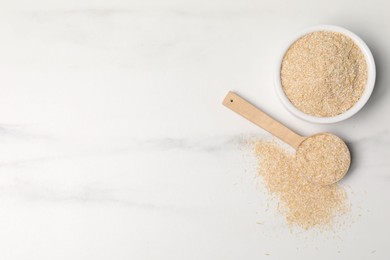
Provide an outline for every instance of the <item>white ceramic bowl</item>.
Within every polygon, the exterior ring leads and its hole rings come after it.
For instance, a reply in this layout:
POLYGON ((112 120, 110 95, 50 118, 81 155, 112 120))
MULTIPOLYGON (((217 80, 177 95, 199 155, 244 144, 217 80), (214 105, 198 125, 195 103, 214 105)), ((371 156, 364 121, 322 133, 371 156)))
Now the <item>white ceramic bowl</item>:
POLYGON ((372 54, 367 45, 357 35, 346 29, 341 27, 330 25, 320 25, 311 27, 310 27, 299 32, 291 39, 287 42, 281 52, 280 56, 278 57, 275 76, 275 85, 278 96, 283 104, 291 113, 300 118, 309 122, 325 124, 339 122, 348 118, 349 118, 358 112, 366 103, 371 95, 374 87, 376 75, 376 68, 372 54), (295 107, 287 97, 282 87, 280 75, 282 61, 286 52, 295 41, 307 34, 316 31, 326 31, 339 32, 351 38, 360 48, 366 58, 368 73, 367 84, 361 97, 355 105, 343 113, 332 117, 318 117, 306 114, 295 107))

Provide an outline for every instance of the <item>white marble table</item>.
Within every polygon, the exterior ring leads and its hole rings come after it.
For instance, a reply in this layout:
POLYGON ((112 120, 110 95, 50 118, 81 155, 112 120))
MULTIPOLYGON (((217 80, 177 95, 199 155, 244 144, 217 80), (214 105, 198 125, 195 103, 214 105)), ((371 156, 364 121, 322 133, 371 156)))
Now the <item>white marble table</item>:
POLYGON ((390 28, 389 3, 384 1, 264 1, 178 1, 75 0, 44 1, 17 0, 0 2, 0 259, 108 259, 329 259, 390 259, 390 125, 389 121, 390 103, 390 28), (353 152, 352 170, 342 184, 348 187, 352 210, 349 221, 343 229, 333 233, 316 234, 308 233, 291 234, 281 218, 271 210, 266 212, 267 193, 260 188, 256 177, 256 161, 239 147, 246 135, 269 138, 268 134, 222 107, 221 101, 228 90, 235 90, 300 133, 309 134, 321 131, 332 131, 347 140, 353 152), (306 123, 290 115, 277 99, 272 82, 275 60, 280 44, 296 31, 307 26, 329 23, 346 27, 361 36, 371 48, 376 59, 378 74, 376 88, 367 106, 357 115, 342 123, 324 126, 306 123))

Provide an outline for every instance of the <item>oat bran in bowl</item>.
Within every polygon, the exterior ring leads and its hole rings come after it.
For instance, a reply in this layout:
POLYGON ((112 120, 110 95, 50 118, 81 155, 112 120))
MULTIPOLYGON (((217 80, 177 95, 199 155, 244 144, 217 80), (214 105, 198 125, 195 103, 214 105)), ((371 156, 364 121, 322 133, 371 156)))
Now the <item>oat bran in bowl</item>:
POLYGON ((343 28, 329 25, 322 25, 308 28, 300 32, 289 41, 278 60, 275 76, 275 85, 279 98, 287 109, 296 116, 307 121, 315 123, 335 123, 346 119, 357 113, 367 102, 373 90, 376 74, 374 59, 367 45, 355 34, 343 28))

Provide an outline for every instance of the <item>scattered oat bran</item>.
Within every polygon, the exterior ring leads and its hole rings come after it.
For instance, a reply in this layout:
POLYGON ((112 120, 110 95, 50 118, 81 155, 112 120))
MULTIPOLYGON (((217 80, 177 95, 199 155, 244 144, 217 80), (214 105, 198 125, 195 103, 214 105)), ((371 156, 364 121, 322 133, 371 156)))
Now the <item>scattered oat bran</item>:
POLYGON ((317 185, 313 184, 300 174, 295 155, 274 142, 260 140, 255 143, 255 151, 259 161, 259 175, 263 177, 263 180, 269 192, 279 200, 278 210, 285 216, 286 220, 290 227, 296 226, 306 230, 313 228, 326 229, 332 227, 337 216, 344 215, 348 210, 347 196, 345 191, 337 184, 325 186, 317 185))
POLYGON ((301 173, 313 183, 321 185, 327 185, 335 183, 344 177, 350 166, 350 153, 348 148, 344 142, 338 137, 332 134, 326 133, 320 133, 322 134, 317 134, 306 139, 300 145, 296 155, 297 163, 301 173))
POLYGON ((286 95, 293 105, 303 112, 307 114, 319 117, 330 117, 338 115, 350 109, 361 97, 364 91, 367 81, 367 62, 360 48, 356 45, 352 39, 342 33, 326 31, 317 31, 305 35, 293 43, 287 51, 282 61, 281 70, 281 80, 283 89, 286 95))

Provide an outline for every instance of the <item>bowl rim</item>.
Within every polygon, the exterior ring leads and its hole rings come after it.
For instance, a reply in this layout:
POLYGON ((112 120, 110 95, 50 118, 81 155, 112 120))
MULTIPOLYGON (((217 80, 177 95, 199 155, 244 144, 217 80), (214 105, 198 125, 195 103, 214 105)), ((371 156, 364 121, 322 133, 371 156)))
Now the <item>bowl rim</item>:
POLYGON ((364 41, 354 33, 342 27, 333 25, 316 25, 303 29, 297 33, 284 44, 276 63, 275 80, 275 88, 280 100, 287 109, 290 112, 297 117, 309 122, 315 123, 326 124, 339 122, 347 119, 351 117, 361 110, 364 105, 366 104, 372 93, 375 84, 376 74, 376 68, 373 56, 370 50, 364 41), (318 117, 304 113, 293 105, 286 95, 282 87, 280 74, 282 61, 287 51, 292 44, 300 38, 305 35, 312 32, 316 32, 317 31, 328 31, 341 33, 349 37, 358 45, 365 57, 367 64, 367 81, 365 89, 362 95, 356 104, 346 111, 338 115, 331 117, 318 117))

